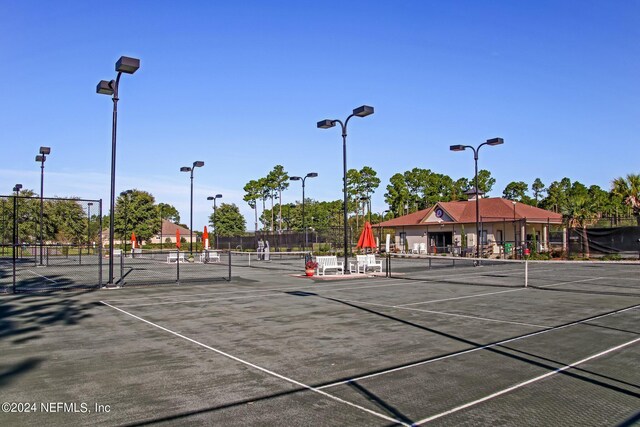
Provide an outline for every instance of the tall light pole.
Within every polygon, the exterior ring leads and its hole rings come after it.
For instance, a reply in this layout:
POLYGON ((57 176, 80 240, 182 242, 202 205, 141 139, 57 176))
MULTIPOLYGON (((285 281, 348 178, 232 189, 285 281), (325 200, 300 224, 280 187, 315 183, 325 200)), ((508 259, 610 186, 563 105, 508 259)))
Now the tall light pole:
POLYGON ((46 156, 50 154, 50 147, 41 146, 39 150, 40 154, 35 157, 35 161, 41 163, 40 203, 39 233, 40 247, 40 265, 43 266, 43 197, 44 175, 44 164, 46 160, 46 156))
POLYGON ((333 128, 336 124, 340 124, 342 130, 343 150, 343 203, 344 237, 344 262, 345 268, 348 264, 348 251, 347 223, 348 219, 347 186, 347 164, 346 149, 347 127, 349 120, 353 117, 365 117, 374 113, 374 107, 363 105, 355 109, 354 109, 344 122, 336 119, 325 119, 317 123, 317 127, 323 129, 333 128))
POLYGON ((223 194, 216 194, 218 195, 206 197, 208 201, 213 200, 213 206, 214 210, 213 217, 213 223, 215 239, 216 244, 215 242, 216 250, 218 247, 218 235, 217 231, 216 214, 217 207, 216 203, 216 199, 224 197, 221 195, 223 194))
POLYGON ((90 254, 91 240, 91 232, 90 228, 91 224, 91 206, 93 205, 92 201, 87 203, 88 210, 87 223, 88 227, 87 236, 88 238, 87 243, 88 245, 87 250, 88 254, 90 254))
POLYGON ((190 190, 190 253, 193 257, 193 183, 194 171, 196 167, 200 167, 204 166, 204 161, 196 161, 192 163, 192 167, 181 167, 180 170, 182 172, 190 172, 191 189, 190 190))
MULTIPOLYGON (((370 224, 371 222, 371 199, 369 195, 365 196, 360 197, 360 200, 364 202, 367 208, 368 212, 368 220, 370 224)), ((364 212, 363 215, 364 217, 364 212)))
POLYGON ((123 197, 124 203, 124 217, 125 221, 124 228, 124 246, 125 244, 124 251, 125 256, 126 258, 127 248, 127 244, 128 236, 127 238, 128 224, 128 211, 129 195, 132 194, 133 190, 129 189, 120 193, 120 196, 123 197))
POLYGON ((290 180, 297 181, 302 181, 302 224, 304 232, 304 238, 303 251, 305 251, 308 243, 308 235, 305 220, 305 182, 307 178, 313 178, 318 176, 319 173, 311 172, 302 177, 296 176, 290 177, 290 180))
POLYGON ((450 151, 463 151, 467 148, 472 149, 474 154, 475 170, 475 184, 476 224, 476 258, 480 258, 480 239, 481 231, 479 225, 479 200, 478 177, 478 153, 481 147, 485 145, 495 146, 503 144, 504 142, 503 138, 492 138, 481 144, 477 148, 467 145, 454 145, 450 146, 450 151))
POLYGON ((115 205, 115 176, 116 154, 117 116, 117 103, 119 99, 118 91, 119 87, 119 83, 122 73, 131 74, 135 73, 140 67, 140 61, 139 59, 122 56, 116 63, 115 68, 117 75, 115 80, 108 81, 104 80, 100 81, 97 86, 96 92, 100 94, 111 95, 113 101, 112 136, 111 176, 110 203, 109 238, 109 275, 107 285, 112 284, 114 279, 113 272, 114 217, 115 205))

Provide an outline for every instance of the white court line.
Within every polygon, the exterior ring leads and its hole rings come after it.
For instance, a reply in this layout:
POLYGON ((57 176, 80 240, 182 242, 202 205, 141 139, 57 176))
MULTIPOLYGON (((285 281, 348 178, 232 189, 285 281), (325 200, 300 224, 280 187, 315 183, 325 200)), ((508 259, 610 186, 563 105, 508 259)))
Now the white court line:
MULTIPOLYGON (((125 298, 110 299, 111 302, 125 302, 142 299, 143 300, 149 299, 164 298, 187 297, 233 294, 237 293, 266 292, 280 291, 303 288, 324 288, 343 285, 345 282, 337 282, 317 283, 318 282, 305 285, 299 284, 287 286, 282 286, 274 288, 259 289, 232 290, 220 292, 214 292, 190 294, 172 295, 147 296, 143 297, 125 298)), ((378 282, 384 280, 390 280, 386 278, 381 278, 368 281, 371 282, 378 282)), ((390 283, 377 286, 390 286, 393 284, 390 283)), ((403 281, 408 286, 410 283, 403 281)), ((204 286, 211 286, 209 285, 201 285, 204 286)))
MULTIPOLYGON (((256 292, 256 294, 242 297, 242 296, 225 298, 207 298, 195 300, 177 300, 153 303, 133 304, 127 304, 121 305, 127 307, 133 307, 157 305, 176 304, 184 303, 203 302, 207 301, 211 302, 243 298, 258 298, 268 296, 281 296, 283 291, 289 291, 304 288, 313 288, 317 289, 322 287, 322 290, 331 291, 357 290, 361 289, 383 287, 392 286, 411 285, 405 281, 402 283, 389 283, 376 285, 345 287, 332 289, 326 289, 330 286, 338 286, 343 283, 329 283, 322 285, 308 285, 300 286, 300 285, 283 288, 277 288, 261 290, 232 291, 228 292, 216 293, 224 295, 238 293, 256 292), (280 293, 269 294, 268 295, 261 292, 277 291, 280 293)), ((110 302, 119 301, 125 302, 129 299, 121 299, 117 300, 109 300, 110 302)), ((197 296, 198 294, 194 295, 183 295, 186 296, 197 296)), ((200 294, 203 295, 211 295, 210 293, 208 294, 200 294)), ((168 296, 164 298, 170 298, 168 296)))
MULTIPOLYGON (((463 299, 479 297, 498 294, 505 293, 509 292, 522 291, 529 289, 529 288, 522 287, 522 288, 511 289, 503 291, 499 291, 479 294, 456 297, 444 299, 432 300, 421 302, 410 303, 398 305, 395 307, 404 307, 414 305, 429 304, 429 303, 449 301, 463 299)), ((603 279, 599 277, 597 278, 593 278, 570 281, 562 282, 537 287, 542 288, 557 286, 574 283, 577 283, 603 279)))
POLYGON ((494 343, 466 350, 424 361, 382 371, 372 374, 365 375, 348 379, 318 387, 318 389, 324 389, 346 384, 352 382, 358 381, 400 371, 407 369, 432 363, 452 358, 512 342, 566 328, 589 322, 628 311, 640 308, 640 304, 610 313, 609 313, 555 327, 541 331, 539 331, 513 338, 508 339, 494 343))
POLYGON ((342 399, 319 389, 305 384, 244 360, 202 343, 179 333, 149 321, 103 301, 99 301, 103 304, 134 318, 192 343, 209 350, 240 363, 303 388, 314 392, 339 402, 358 409, 385 420, 400 424, 409 427, 409 425, 403 422, 342 399))
POLYGON ((516 384, 508 388, 476 400, 454 408, 436 415, 423 419, 415 423, 418 425, 429 422, 434 420, 454 413, 467 408, 471 407, 515 390, 564 371, 572 368, 589 361, 600 357, 628 346, 640 341, 640 337, 630 341, 580 360, 529 380, 516 384))
POLYGON ((47 280, 55 284, 59 283, 58 282, 45 276, 41 275, 38 273, 31 270, 26 270, 31 273, 47 280))
POLYGON ((388 308, 393 308, 403 310, 417 311, 421 312, 445 315, 447 316, 468 318, 478 320, 501 323, 511 324, 534 327, 541 328, 549 328, 552 326, 546 325, 539 325, 520 322, 511 321, 475 316, 444 312, 405 307, 394 305, 390 305, 343 299, 339 299, 342 301, 361 304, 378 306, 388 308))

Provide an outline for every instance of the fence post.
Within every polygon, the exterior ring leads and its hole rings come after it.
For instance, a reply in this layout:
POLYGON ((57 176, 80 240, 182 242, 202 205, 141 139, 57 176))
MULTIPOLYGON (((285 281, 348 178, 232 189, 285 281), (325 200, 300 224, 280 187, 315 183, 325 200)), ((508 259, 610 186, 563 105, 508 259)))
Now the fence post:
POLYGON ((231 244, 229 241, 228 246, 228 274, 229 276, 227 281, 230 282, 231 280, 231 273, 232 275, 231 268, 232 270, 231 263, 231 244))

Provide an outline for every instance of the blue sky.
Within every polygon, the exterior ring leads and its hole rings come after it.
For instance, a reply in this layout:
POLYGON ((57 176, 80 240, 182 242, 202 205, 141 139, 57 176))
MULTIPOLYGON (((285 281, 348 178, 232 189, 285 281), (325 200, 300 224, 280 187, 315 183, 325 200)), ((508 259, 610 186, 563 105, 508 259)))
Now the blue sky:
MULTIPOLYGON (((473 154, 448 151, 451 144, 476 145, 494 136, 504 137, 505 145, 481 149, 479 167, 489 169, 497 181, 491 196, 499 196, 508 182, 541 179, 547 185, 564 177, 608 189, 613 178, 640 171, 640 1, 617 1, 333 1, 319 2, 299 1, 117 1, 113 2, 0 0, 3 101, 0 105, 0 193, 7 194, 16 182, 39 192, 39 165, 33 160, 41 144, 53 148, 45 168, 45 195, 102 198, 108 208, 111 143, 111 100, 94 92, 98 80, 115 78, 114 63, 122 54, 142 59, 139 72, 122 77, 120 92, 116 192, 131 188, 152 192, 157 201, 177 206, 185 223, 189 216, 189 176, 178 169, 200 159, 206 164, 195 172, 194 228, 202 230, 212 209, 206 196, 222 193, 222 202, 238 204, 252 230, 253 213, 242 199, 244 184, 265 175, 279 163, 293 176, 317 171, 320 177, 307 181, 306 196, 319 200, 341 200, 342 147, 339 129, 319 130, 315 122, 325 118, 346 118, 352 109, 363 104, 375 106, 375 115, 349 122, 348 168, 374 167, 382 181, 373 201, 373 211, 386 210, 383 194, 392 174, 418 167, 460 178, 473 176, 473 154)), ((301 200, 300 182, 293 182, 282 201, 301 200)))

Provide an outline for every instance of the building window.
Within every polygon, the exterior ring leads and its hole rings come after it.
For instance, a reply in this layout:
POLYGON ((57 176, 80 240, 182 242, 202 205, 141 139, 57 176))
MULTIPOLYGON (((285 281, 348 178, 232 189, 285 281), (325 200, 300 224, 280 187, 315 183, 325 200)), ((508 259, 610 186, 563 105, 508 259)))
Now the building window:
POLYGON ((504 244, 503 237, 503 231, 501 230, 496 230, 496 240, 500 245, 504 244))
POLYGON ((481 241, 480 239, 481 244, 486 245, 488 242, 487 238, 488 234, 487 235, 487 230, 481 230, 481 241))

